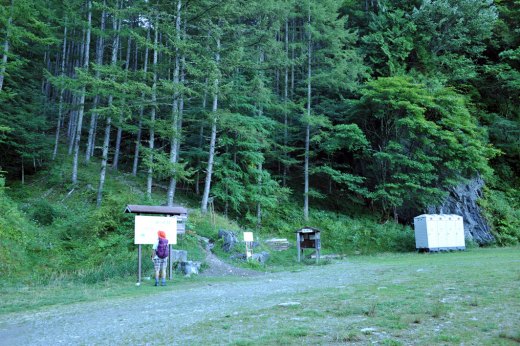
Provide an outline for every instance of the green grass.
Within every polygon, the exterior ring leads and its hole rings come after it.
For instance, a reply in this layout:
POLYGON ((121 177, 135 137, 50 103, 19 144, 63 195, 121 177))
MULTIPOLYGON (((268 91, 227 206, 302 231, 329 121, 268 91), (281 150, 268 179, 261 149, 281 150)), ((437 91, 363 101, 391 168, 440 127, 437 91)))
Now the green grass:
POLYGON ((139 287, 135 285, 137 280, 136 276, 121 278, 115 278, 93 284, 80 282, 67 276, 55 277, 43 283, 33 282, 29 284, 25 283, 1 282, 0 287, 0 294, 3 298, 0 302, 0 316, 12 313, 23 313, 83 302, 90 302, 113 299, 148 296, 169 290, 189 289, 190 287, 231 280, 229 277, 215 278, 199 277, 195 276, 185 277, 175 273, 173 280, 168 280, 167 286, 158 288, 153 286, 153 280, 145 279, 153 272, 144 273, 142 283, 139 287))
MULTIPOLYGON (((515 345, 519 343, 520 307, 520 248, 503 248, 473 249, 468 251, 433 254, 380 254, 372 256, 357 256, 347 259, 352 269, 344 274, 352 276, 352 284, 323 289, 319 287, 302 290, 297 296, 280 298, 299 301, 300 305, 284 306, 275 305, 267 308, 208 316, 195 327, 176 332, 199 344, 264 345, 287 344, 305 344, 322 345, 351 343, 361 345, 375 343, 386 345, 427 345, 436 344, 451 345, 468 344, 491 345, 515 345)), ((214 282, 242 280, 237 278, 175 277, 168 287, 157 290, 148 280, 140 287, 135 286, 135 277, 109 279, 101 283, 87 284, 64 277, 55 277, 44 284, 27 285, 2 282, 1 290, 0 316, 20 312, 37 311, 74 303, 153 295, 164 290, 184 290, 214 282)), ((322 270, 327 271, 330 267, 324 266, 322 270)), ((303 264, 299 270, 307 270, 303 264)))
POLYGON ((325 290, 310 290, 303 292, 297 298, 301 305, 286 307, 275 306, 260 310, 213 318, 201 324, 197 328, 182 331, 202 344, 218 344, 225 340, 234 345, 309 344, 339 344, 348 343, 369 344, 375 342, 386 345, 416 344, 421 345, 441 344, 448 345, 470 344, 489 345, 516 345, 519 339, 520 312, 520 248, 496 249, 479 249, 463 252, 432 254, 388 254, 373 256, 360 256, 351 259, 352 265, 364 268, 366 275, 355 276, 356 284, 325 290), (211 330, 211 334, 198 331, 211 330))

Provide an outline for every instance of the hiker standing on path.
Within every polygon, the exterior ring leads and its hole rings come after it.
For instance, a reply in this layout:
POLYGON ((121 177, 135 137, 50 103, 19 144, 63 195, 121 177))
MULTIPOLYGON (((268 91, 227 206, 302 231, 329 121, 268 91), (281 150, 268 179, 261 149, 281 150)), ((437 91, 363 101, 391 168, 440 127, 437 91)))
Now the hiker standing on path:
POLYGON ((168 240, 164 231, 158 231, 158 240, 154 243, 151 257, 154 263, 155 275, 155 286, 159 286, 159 274, 161 273, 162 280, 161 282, 161 286, 166 286, 166 266, 169 253, 168 246, 168 240))

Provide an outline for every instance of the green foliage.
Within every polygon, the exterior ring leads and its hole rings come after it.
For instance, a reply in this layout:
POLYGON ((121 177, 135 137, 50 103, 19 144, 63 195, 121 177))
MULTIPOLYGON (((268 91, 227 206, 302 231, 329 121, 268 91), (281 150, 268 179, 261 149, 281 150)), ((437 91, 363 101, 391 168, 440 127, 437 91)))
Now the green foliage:
POLYGON ((0 34, 2 45, 1 52, 4 57, 4 43, 6 39, 10 47, 7 56, 7 64, 3 67, 3 60, 0 64, 1 69, 5 68, 3 88, 0 92, 0 150, 3 154, 0 158, 0 166, 9 173, 19 170, 24 163, 40 161, 49 154, 49 138, 44 134, 48 127, 45 115, 46 109, 42 105, 41 85, 26 82, 42 78, 43 74, 41 60, 35 61, 30 60, 31 55, 43 56, 44 46, 54 44, 50 27, 43 18, 50 13, 43 4, 30 1, 17 1, 0 5, 0 34))
POLYGON ((4 186, 5 182, 4 177, 0 174, 0 269, 0 275, 7 278, 15 277, 27 272, 32 264, 28 259, 27 247, 33 239, 32 234, 35 228, 25 219, 23 214, 19 211, 15 202, 5 194, 4 186))
POLYGON ((403 252, 412 251, 415 247, 414 233, 411 229, 393 222, 380 223, 377 219, 372 216, 357 214, 351 217, 331 212, 319 210, 312 210, 309 221, 304 223, 300 212, 296 205, 284 204, 275 211, 264 217, 264 227, 278 235, 286 237, 293 242, 295 237, 294 231, 305 226, 312 226, 321 230, 322 247, 328 252, 339 254, 349 254, 358 253, 369 254, 383 252, 403 252))
POLYGON ((511 188, 499 190, 497 189, 487 188, 484 194, 484 198, 479 201, 479 203, 483 209, 487 220, 491 225, 497 244, 504 246, 516 245, 520 243, 520 195, 519 191, 511 188))
POLYGON ((487 146, 485 131, 477 126, 476 122, 467 109, 465 98, 448 88, 429 90, 424 86, 402 77, 392 77, 373 80, 361 91, 362 98, 354 103, 352 120, 358 123, 367 135, 371 148, 370 154, 366 156, 368 185, 371 191, 371 199, 385 211, 402 207, 419 209, 441 200, 445 193, 444 189, 478 173, 486 175, 491 173, 487 161, 498 152, 487 146))
POLYGON ((383 11, 377 14, 371 14, 370 23, 367 28, 371 31, 363 37, 364 47, 377 76, 392 76, 406 73, 406 63, 413 48, 416 37, 416 25, 410 20, 405 12, 399 8, 395 10, 383 11))
MULTIPOLYGON (((290 198, 303 192, 303 156, 309 153, 310 197, 316 204, 311 224, 324 229, 324 245, 333 252, 405 251, 413 248, 409 230, 392 223, 380 224, 377 220, 402 217, 439 202, 449 188, 479 174, 493 184, 482 202, 500 245, 517 243, 520 134, 520 60, 519 1, 485 0, 331 1, 184 1, 178 29, 176 7, 164 1, 93 3, 90 47, 85 51, 87 8, 83 1, 56 2, 17 1, 0 4, 0 71, 5 78, 0 96, 0 169, 6 171, 13 191, 0 191, 1 214, 0 224, 2 272, 20 270, 25 257, 38 273, 53 272, 91 282, 131 273, 135 252, 129 237, 133 220, 120 212, 126 203, 163 203, 165 193, 160 189, 173 177, 178 183, 176 203, 189 200, 192 207, 200 205, 200 197, 192 192, 204 179, 208 157, 208 128, 217 121, 217 141, 210 193, 216 209, 237 221, 193 213, 189 225, 192 231, 215 240, 218 228, 256 227, 260 233, 290 235, 301 226, 301 214, 290 198), (49 159, 57 130, 61 130, 60 149, 73 143, 80 95, 85 93, 84 114, 97 122, 93 164, 79 165, 78 185, 67 184, 71 169, 65 149, 52 163, 49 159), (108 171, 101 209, 93 206, 99 180, 98 157, 103 130, 109 117, 112 121, 111 143, 117 126, 122 130, 119 171, 128 171, 133 159, 138 127, 141 133, 138 177, 108 171), (152 168, 154 181, 152 197, 145 196, 142 172, 152 168), (172 142, 178 141, 180 153, 174 161, 172 142), (152 129, 156 138, 153 150, 147 145, 152 129), (119 49, 112 62, 110 50, 117 42, 119 49), (307 127, 310 131, 310 149, 305 151, 307 127), (102 60, 94 58, 103 42, 102 60), (22 176, 32 185, 17 185, 22 176), (105 26, 101 28, 102 11, 106 11, 105 26), (87 52, 92 64, 83 66, 87 52), (4 64, 5 41, 9 50, 4 64), (46 176, 32 174, 43 169, 46 176)), ((84 153, 87 123, 84 119, 79 149, 84 153)), ((194 237, 186 237, 185 247, 200 251, 194 237)), ((114 150, 110 145, 108 159, 112 161, 114 150)))
POLYGON ((416 44, 416 54, 421 64, 418 68, 434 74, 439 73, 447 80, 460 82, 476 77, 476 65, 473 60, 479 57, 485 49, 485 41, 489 38, 498 15, 492 0, 447 0, 433 1, 422 1, 422 5, 413 11, 413 21, 417 29, 418 37, 416 44))
POLYGON ((31 219, 35 221, 39 224, 45 226, 51 225, 54 221, 56 217, 60 215, 59 211, 48 201, 44 199, 40 199, 30 204, 30 210, 26 210, 31 219))

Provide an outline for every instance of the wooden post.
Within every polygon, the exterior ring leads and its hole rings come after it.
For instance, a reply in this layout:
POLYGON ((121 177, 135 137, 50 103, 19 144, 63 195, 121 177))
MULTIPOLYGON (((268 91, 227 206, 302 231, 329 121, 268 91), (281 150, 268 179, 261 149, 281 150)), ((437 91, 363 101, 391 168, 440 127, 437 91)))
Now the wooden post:
POLYGON ((297 246, 298 258, 298 262, 300 262, 301 258, 300 240, 300 233, 297 233, 297 246))
POLYGON ((140 243, 138 246, 138 280, 137 282, 140 286, 141 282, 142 264, 142 246, 140 243))
POLYGON ((171 246, 173 245, 169 244, 169 260, 168 258, 169 266, 169 280, 171 280, 173 279, 172 262, 172 255, 171 257, 173 247, 171 246))
POLYGON ((316 256, 316 263, 318 263, 320 258, 321 245, 320 234, 319 232, 316 232, 315 237, 316 256))

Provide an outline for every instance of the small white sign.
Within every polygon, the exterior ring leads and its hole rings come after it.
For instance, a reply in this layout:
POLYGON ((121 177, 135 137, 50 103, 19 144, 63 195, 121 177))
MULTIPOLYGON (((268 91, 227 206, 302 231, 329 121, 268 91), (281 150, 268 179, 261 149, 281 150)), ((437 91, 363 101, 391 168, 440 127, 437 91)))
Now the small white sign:
POLYGON ((253 232, 243 232, 244 241, 247 242, 252 242, 253 240, 253 232))
POLYGON ((146 216, 135 216, 135 223, 134 244, 153 244, 157 241, 158 235, 158 231, 164 231, 169 242, 169 244, 177 244, 177 217, 146 216))

